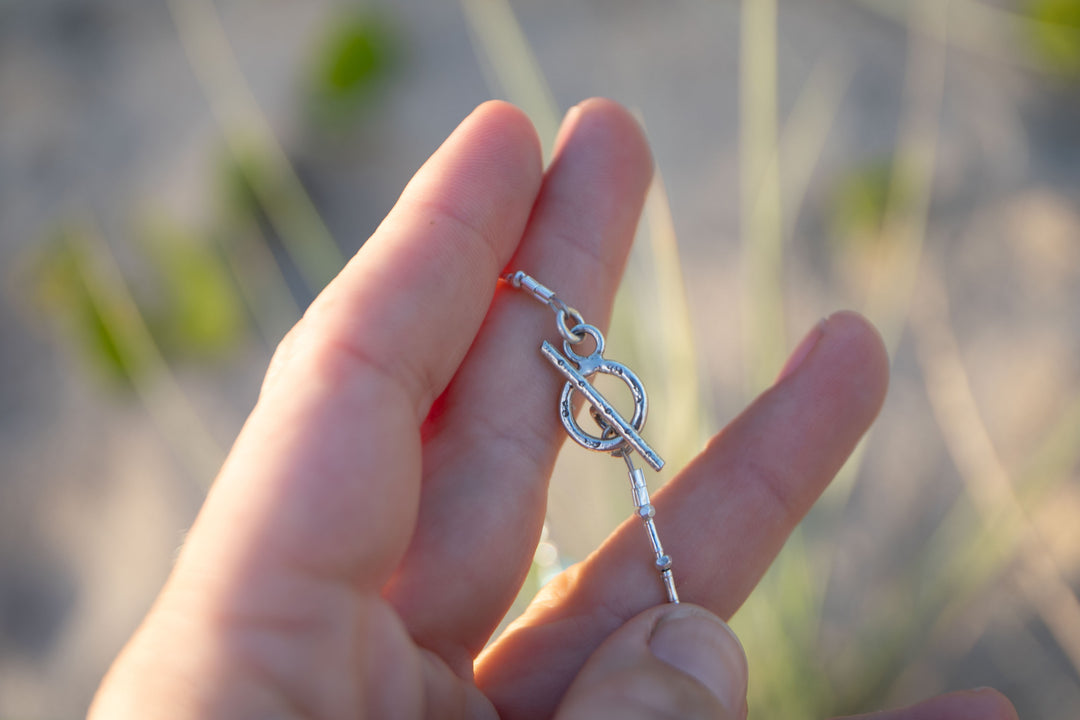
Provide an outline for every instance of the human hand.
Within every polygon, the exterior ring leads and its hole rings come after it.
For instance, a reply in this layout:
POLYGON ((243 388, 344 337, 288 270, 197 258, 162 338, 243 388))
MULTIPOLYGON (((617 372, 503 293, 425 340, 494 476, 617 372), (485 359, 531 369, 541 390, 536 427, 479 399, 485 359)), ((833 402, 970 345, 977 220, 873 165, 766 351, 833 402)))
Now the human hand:
MULTIPOLYGON (((631 518, 594 554, 553 581, 511 629, 484 651, 485 645, 524 580, 542 527, 548 479, 564 434, 553 407, 563 382, 536 351, 540 338, 550 336, 550 314, 496 279, 505 268, 524 270, 555 288, 593 322, 607 317, 649 181, 652 161, 640 131, 624 109, 596 99, 574 109, 563 124, 550 170, 543 174, 536 135, 522 113, 502 103, 487 103, 465 120, 413 179, 387 218, 283 341, 272 361, 260 398, 217 479, 161 596, 104 681, 90 713, 93 718, 568 718, 745 717, 747 669, 739 643, 724 622, 746 598, 793 528, 844 461, 883 403, 888 363, 875 331, 857 315, 837 314, 813 330, 772 388, 760 397, 654 498, 658 524, 676 565, 680 594, 695 605, 666 606, 644 534, 631 518)), ((953 694, 879 719, 1004 720, 1016 717, 1007 701, 993 692, 953 694)))

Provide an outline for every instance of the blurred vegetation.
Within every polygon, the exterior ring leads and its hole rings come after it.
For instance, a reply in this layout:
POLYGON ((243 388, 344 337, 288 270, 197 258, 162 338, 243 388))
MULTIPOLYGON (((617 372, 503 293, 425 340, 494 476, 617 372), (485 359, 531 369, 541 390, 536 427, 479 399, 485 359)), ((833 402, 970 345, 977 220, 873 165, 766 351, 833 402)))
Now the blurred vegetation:
POLYGON ((1029 0, 1026 4, 1026 14, 1034 21, 1028 25, 1027 39, 1035 55, 1045 68, 1053 72, 1073 78, 1080 78, 1080 0, 1029 0))
MULTIPOLYGON (((1055 605, 1031 588, 1026 596, 1072 667, 1066 681, 1076 684, 1080 658, 1080 614, 1066 576, 1053 564, 1035 519, 1057 500, 1076 466, 1080 444, 1080 399, 1045 432, 1046 440, 1018 470, 1001 463, 979 413, 949 320, 947 287, 925 271, 923 251, 945 71, 944 54, 951 37, 989 52, 1029 53, 1045 73, 1080 77, 1080 0, 1028 0, 1014 13, 980 3, 927 0, 901 4, 863 0, 863 5, 910 27, 906 101, 896 146, 889 157, 851 168, 836 176, 828 194, 827 222, 835 242, 830 260, 838 276, 857 275, 857 297, 894 352, 902 332, 911 333, 930 405, 965 487, 892 587, 875 590, 879 608, 837 628, 826 607, 839 552, 833 537, 861 471, 861 447, 824 499, 793 537, 734 622, 751 660, 752 717, 817 718, 881 706, 910 678, 938 671, 938 664, 975 643, 955 640, 957 622, 1017 568, 1030 570, 1055 605), (1003 49, 965 33, 970 24, 986 29, 985 37, 1018 39, 1003 49)), ((340 267, 344 259, 243 81, 212 8, 205 0, 174 0, 170 5, 182 40, 216 116, 226 145, 213 188, 223 200, 207 229, 193 230, 166 218, 144 225, 121 264, 90 219, 59 224, 39 251, 35 275, 42 307, 102 375, 137 392, 163 426, 199 432, 200 420, 174 392, 163 399, 147 385, 168 384, 173 364, 211 362, 228 355, 253 328, 270 345, 298 317, 301 307, 340 267), (119 272, 125 262, 138 272, 119 272)), ((781 364, 787 342, 785 273, 791 229, 851 70, 845 61, 825 62, 808 83, 805 98, 785 120, 777 110, 776 0, 743 0, 742 167, 744 368, 749 392, 762 388, 781 364)), ((669 204, 657 177, 627 278, 638 294, 620 294, 612 327, 630 338, 638 327, 663 328, 664 340, 631 343, 625 361, 665 395, 651 426, 670 430, 662 445, 677 459, 689 458, 715 420, 701 401, 708 394, 697 368, 694 341, 669 204)), ((391 16, 360 9, 338 16, 317 40, 303 78, 305 111, 327 132, 348 129, 379 97, 405 58, 404 40, 391 16)), ((478 56, 496 95, 509 98, 530 112, 549 150, 560 112, 509 4, 503 0, 461 0, 478 56)), ((565 562, 547 531, 517 609, 565 562)), ((616 466, 607 482, 613 503, 626 504, 625 478, 616 466)))
POLYGON ((883 231, 891 189, 893 170, 892 161, 876 161, 851 169, 836 181, 829 203, 830 237, 838 244, 837 251, 845 251, 844 244, 849 246, 878 241, 883 231))
POLYGON ((150 270, 141 276, 150 280, 145 299, 138 304, 146 309, 147 321, 152 334, 167 359, 215 357, 234 347, 244 328, 246 318, 239 295, 219 254, 214 247, 194 233, 159 221, 148 225, 142 236, 150 270))
MULTIPOLYGON (((271 345, 298 316, 299 309, 341 266, 340 252, 312 242, 325 232, 311 200, 276 146, 245 127, 236 127, 237 138, 218 162, 209 205, 217 209, 208 229, 184 229, 174 219, 159 216, 133 231, 135 241, 122 243, 124 257, 118 263, 129 268, 117 277, 131 293, 133 310, 167 363, 215 361, 237 348, 253 319, 271 345), (299 277, 299 286, 290 287, 289 277, 299 277), (272 318, 262 311, 266 306, 272 309, 272 318)), ((41 309, 75 339, 81 356, 110 380, 131 388, 133 378, 156 368, 131 348, 122 314, 111 311, 92 289, 109 283, 94 275, 95 260, 87 254, 85 239, 97 232, 89 219, 59 224, 37 248, 31 265, 41 309)), ((355 8, 334 18, 313 45, 311 69, 302 76, 304 105, 326 130, 355 123, 357 113, 378 100, 380 90, 389 82, 402 55, 402 44, 389 15, 355 8)), ((185 8, 186 32, 212 36, 218 30, 211 6, 203 5, 203 14, 185 8)))
POLYGON ((40 253, 30 268, 37 290, 36 299, 42 309, 48 312, 51 317, 63 320, 65 332, 73 337, 82 357, 108 379, 126 385, 131 377, 144 371, 135 357, 130 357, 122 350, 124 343, 115 322, 92 296, 91 288, 84 275, 85 261, 72 237, 83 230, 71 227, 62 227, 54 230, 51 236, 40 244, 40 253))
POLYGON ((403 59, 404 47, 397 27, 391 16, 381 11, 352 7, 331 22, 323 37, 315 45, 314 56, 306 78, 307 107, 321 129, 341 131, 354 125, 358 116, 379 99, 380 92, 391 82, 403 59))
POLYGON ((71 333, 83 357, 106 378, 127 387, 153 368, 145 354, 137 351, 131 339, 131 318, 119 298, 130 292, 149 337, 164 359, 172 363, 215 360, 236 347, 245 324, 241 302, 216 250, 198 236, 161 223, 148 224, 138 241, 127 246, 139 250, 135 269, 128 273, 139 281, 124 290, 100 270, 100 246, 90 240, 95 230, 87 224, 68 223, 55 229, 48 240, 40 244, 32 268, 39 306, 71 333))
MULTIPOLYGON (((337 272, 345 260, 285 152, 271 131, 241 72, 210 0, 175 0, 169 3, 180 39, 217 120, 226 145, 208 183, 211 218, 201 227, 189 227, 174 218, 163 216, 123 229, 123 236, 105 238, 92 212, 84 211, 60 219, 27 260, 26 282, 48 322, 108 386, 137 396, 196 482, 208 485, 223 460, 224 450, 174 374, 178 366, 207 375, 243 347, 252 330, 271 349, 298 318, 302 309, 337 272)), ((401 45, 386 16, 356 13, 336 18, 314 42, 314 71, 302 76, 304 105, 323 123, 347 123, 365 103, 373 103, 400 55, 401 45)))

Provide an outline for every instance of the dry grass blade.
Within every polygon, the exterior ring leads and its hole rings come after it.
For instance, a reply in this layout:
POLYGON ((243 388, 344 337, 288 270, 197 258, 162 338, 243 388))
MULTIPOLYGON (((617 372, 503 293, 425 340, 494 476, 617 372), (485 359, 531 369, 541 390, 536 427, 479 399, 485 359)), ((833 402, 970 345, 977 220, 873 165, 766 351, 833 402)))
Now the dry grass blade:
POLYGON ((209 0, 169 0, 168 6, 188 60, 202 87, 212 111, 239 168, 248 168, 247 178, 286 250, 311 292, 315 295, 343 266, 344 258, 277 140, 242 73, 213 3, 209 0), (254 158, 266 163, 265 175, 248 167, 254 158))
POLYGON ((91 301, 117 340, 117 349, 128 361, 129 366, 142 368, 142 372, 132 372, 129 378, 135 391, 167 441, 176 445, 177 455, 187 460, 192 475, 208 486, 225 457, 224 450, 211 434, 175 378, 156 344, 122 273, 111 248, 90 221, 86 221, 66 237, 77 260, 76 265, 91 301))
MULTIPOLYGON (((948 300, 940 281, 928 269, 923 276, 919 302, 913 307, 912 326, 919 363, 925 378, 927 395, 949 453, 980 516, 986 534, 996 536, 997 542, 980 545, 982 554, 994 556, 988 569, 1000 571, 1015 557, 1018 565, 1015 577, 1025 597, 1037 611, 1080 675, 1080 605, 1054 559, 1054 555, 1042 533, 1022 506, 1009 476, 981 418, 957 344, 948 322, 948 300)), ((972 582, 958 600, 963 606, 984 582, 972 582)))
POLYGON ((673 468, 680 468, 696 455, 706 438, 706 424, 702 385, 697 360, 696 344, 673 218, 661 174, 657 170, 646 201, 642 225, 644 244, 636 244, 631 265, 628 286, 634 288, 634 326, 646 327, 647 331, 633 330, 643 364, 651 356, 661 355, 656 372, 651 374, 658 380, 661 403, 657 408, 664 413, 656 424, 656 432, 662 432, 659 442, 673 468))
POLYGON ((255 222, 235 221, 229 228, 229 243, 221 243, 222 253, 258 331, 268 346, 273 347, 300 318, 302 311, 290 292, 285 277, 255 222))
POLYGON ((820 60, 812 70, 784 125, 780 139, 778 156, 773 162, 783 162, 781 185, 783 240, 788 243, 793 240, 800 209, 807 193, 813 173, 855 72, 855 63, 846 55, 832 53, 820 60))
POLYGON ((740 168, 742 235, 742 331, 744 355, 744 374, 748 398, 752 397, 770 384, 783 359, 786 343, 783 301, 782 248, 782 212, 777 149, 777 0, 743 0, 740 38, 740 168))
POLYGON ((1080 462, 1080 395, 1066 409, 1061 416, 1043 436, 1043 442, 1029 457, 1023 467, 1017 474, 1020 479, 1020 491, 1025 501, 1043 494, 1066 473, 1080 462))
POLYGON ((542 143, 545 160, 550 159, 553 143, 559 124, 559 114, 552 93, 518 21, 507 0, 461 0, 462 9, 472 35, 474 49, 479 63, 484 72, 493 95, 502 96, 525 111, 535 125, 542 143))
POLYGON ((949 0, 922 0, 911 5, 913 24, 905 85, 905 111, 901 126, 878 255, 865 312, 879 329, 892 355, 907 318, 925 239, 939 135, 938 120, 943 100, 946 73, 947 37, 938 38, 922 35, 916 30, 926 23, 943 22, 948 13, 949 0))

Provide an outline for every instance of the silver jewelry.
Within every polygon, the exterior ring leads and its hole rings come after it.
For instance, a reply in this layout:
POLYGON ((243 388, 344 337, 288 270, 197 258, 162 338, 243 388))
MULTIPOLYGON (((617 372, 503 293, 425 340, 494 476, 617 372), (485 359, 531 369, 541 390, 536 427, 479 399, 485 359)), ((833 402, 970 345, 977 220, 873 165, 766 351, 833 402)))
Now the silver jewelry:
POLYGON ((605 345, 603 334, 594 326, 586 323, 580 313, 561 300, 553 291, 520 270, 502 277, 512 286, 524 290, 555 313, 558 332, 563 339, 564 356, 545 340, 541 346, 541 353, 567 381, 563 388, 559 403, 559 417, 568 435, 581 446, 622 458, 627 465, 636 513, 643 522, 655 553, 655 565, 661 576, 669 602, 677 604, 679 600, 672 573, 672 560, 663 550, 654 522, 655 510, 651 502, 643 471, 634 465, 632 455, 636 451, 647 465, 659 472, 665 462, 645 441, 640 434, 646 419, 648 404, 643 384, 631 370, 622 364, 602 357, 605 345), (586 378, 598 372, 615 376, 627 384, 634 399, 633 417, 627 422, 586 378), (591 435, 580 427, 574 416, 573 397, 575 392, 581 393, 589 405, 591 415, 601 431, 598 436, 591 435), (572 348, 584 340, 591 335, 596 347, 590 355, 579 355, 572 348))

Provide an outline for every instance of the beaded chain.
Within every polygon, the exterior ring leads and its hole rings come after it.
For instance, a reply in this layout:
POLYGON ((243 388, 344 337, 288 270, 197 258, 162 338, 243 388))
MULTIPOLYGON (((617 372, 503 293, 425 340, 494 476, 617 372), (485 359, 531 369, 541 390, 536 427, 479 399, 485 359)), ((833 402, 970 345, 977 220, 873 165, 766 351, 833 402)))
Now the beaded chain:
POLYGON ((563 339, 563 355, 545 340, 541 346, 541 353, 566 380, 559 402, 559 417, 568 435, 580 445, 590 450, 609 453, 624 460, 628 470, 636 514, 643 521, 655 554, 655 565, 660 574, 669 602, 678 604, 679 600, 672 573, 672 560, 664 551, 655 526, 655 509, 651 502, 643 471, 634 464, 632 456, 635 451, 647 465, 658 471, 664 466, 664 461, 639 435, 647 416, 647 397, 642 383, 632 371, 622 364, 603 357, 605 342, 599 328, 587 323, 578 311, 569 306, 551 290, 523 272, 518 270, 503 277, 512 287, 524 290, 555 313, 558 332, 563 339), (628 385, 634 400, 634 413, 629 421, 619 414, 586 378, 596 373, 613 375, 628 385), (590 414, 601 430, 599 436, 592 435, 583 430, 575 419, 572 396, 579 392, 590 406, 590 414), (590 355, 580 355, 572 348, 585 340, 586 336, 592 337, 596 347, 590 355))

